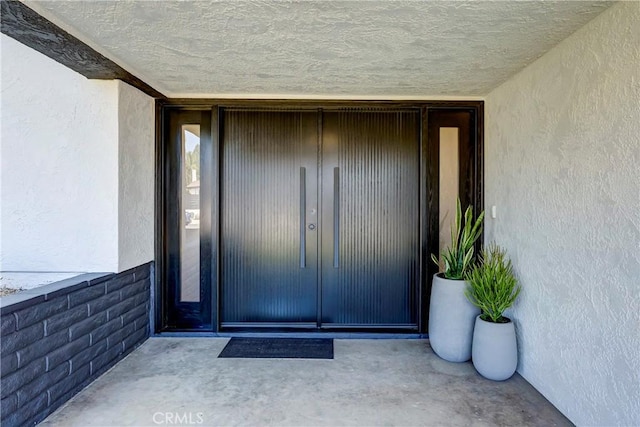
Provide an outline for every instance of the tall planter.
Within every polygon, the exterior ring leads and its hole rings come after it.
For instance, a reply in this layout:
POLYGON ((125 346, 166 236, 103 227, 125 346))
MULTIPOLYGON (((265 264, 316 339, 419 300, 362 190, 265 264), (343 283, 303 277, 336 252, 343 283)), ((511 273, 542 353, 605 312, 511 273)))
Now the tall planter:
POLYGON ((463 280, 457 280, 445 279, 441 273, 434 275, 431 293, 428 334, 431 347, 438 356, 448 361, 455 362, 465 362, 471 358, 472 344, 475 318, 480 314, 480 310, 468 301, 464 293, 468 283, 463 280))
POLYGON ((517 366, 517 345, 514 325, 509 318, 507 323, 497 323, 486 321, 477 316, 475 321, 475 325, 473 337, 472 356, 474 366, 479 373, 485 378, 496 381, 502 381, 508 379, 515 373, 517 366))

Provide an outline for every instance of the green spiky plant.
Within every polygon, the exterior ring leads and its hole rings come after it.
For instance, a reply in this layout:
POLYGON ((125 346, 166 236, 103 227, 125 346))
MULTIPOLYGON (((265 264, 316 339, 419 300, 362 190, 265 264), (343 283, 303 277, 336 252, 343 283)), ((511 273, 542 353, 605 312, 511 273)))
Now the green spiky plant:
MULTIPOLYGON (((461 201, 458 197, 457 204, 455 221, 451 228, 451 243, 450 247, 443 249, 441 254, 444 276, 446 279, 463 280, 471 265, 474 257, 474 243, 478 239, 482 232, 482 222, 485 214, 482 211, 474 223, 473 218, 473 209, 471 206, 467 207, 464 216, 464 225, 462 221, 461 201)), ((436 265, 442 266, 435 254, 432 254, 432 260, 436 265)))
POLYGON ((506 256, 506 251, 493 243, 489 248, 482 251, 479 262, 467 273, 465 277, 469 284, 464 293, 470 302, 481 309, 481 318, 486 321, 497 323, 506 323, 510 321, 503 316, 504 311, 513 305, 521 290, 513 271, 511 262, 506 256))

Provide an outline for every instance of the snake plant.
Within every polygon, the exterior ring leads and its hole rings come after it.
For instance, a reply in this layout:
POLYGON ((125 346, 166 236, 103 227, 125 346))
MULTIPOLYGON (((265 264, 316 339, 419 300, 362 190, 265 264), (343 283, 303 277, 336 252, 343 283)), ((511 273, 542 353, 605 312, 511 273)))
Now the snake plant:
MULTIPOLYGON (((451 245, 443 250, 441 254, 444 276, 446 279, 452 279, 463 280, 471 265, 474 257, 474 243, 478 239, 482 232, 482 223, 484 216, 484 212, 481 212, 477 219, 473 222, 473 208, 468 206, 464 215, 464 222, 463 224, 460 198, 457 201, 455 221, 451 228, 451 245)), ((439 267, 441 264, 437 257, 432 253, 432 259, 439 267)))

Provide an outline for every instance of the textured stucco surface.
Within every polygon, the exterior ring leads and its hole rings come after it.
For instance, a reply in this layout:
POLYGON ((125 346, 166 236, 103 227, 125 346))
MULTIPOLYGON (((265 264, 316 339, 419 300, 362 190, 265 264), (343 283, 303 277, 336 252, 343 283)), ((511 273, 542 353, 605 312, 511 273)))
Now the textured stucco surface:
POLYGON ((119 187, 119 272, 154 260, 154 186, 155 158, 154 154, 155 114, 153 99, 136 89, 123 82, 118 82, 118 89, 119 175, 118 179, 119 187))
POLYGON ((486 101, 486 207, 497 205, 497 219, 487 219, 486 239, 506 246, 524 289, 511 314, 515 320, 519 339, 519 372, 577 425, 640 425, 640 167, 640 2, 629 2, 615 5, 557 46, 519 74, 489 94, 486 101))
POLYGON ((117 199, 118 195, 117 178, 118 163, 117 150, 117 83, 113 81, 91 81, 5 35, 0 35, 3 57, 1 75, 2 82, 1 165, 2 184, 0 191, 2 226, 0 262, 3 271, 114 271, 117 267, 117 199))
MULTIPOLYGON (((2 229, 3 219, 2 210, 2 198, 1 200, 2 192, 2 173, 0 168, 0 267, 0 271, 3 271, 3 263, 4 255, 3 257, 2 229)), ((2 133, 1 129, 2 119, 2 105, 1 98, 3 91, 4 83, 2 79, 1 70, 0 71, 0 167, 1 169, 2 163, 2 133)), ((1 69, 2 60, 3 56, 3 42, 0 38, 0 69, 1 69)))
POLYGON ((2 66, 1 188, 0 271, 123 271, 154 259, 154 104, 150 97, 122 82, 89 80, 39 53, 2 34, 1 42, 4 59, 2 66))
POLYGON ((521 2, 310 1, 302 2, 255 1, 158 1, 26 1, 29 6, 169 96, 302 96, 416 97, 485 95, 608 7, 612 3, 591 1, 521 2))

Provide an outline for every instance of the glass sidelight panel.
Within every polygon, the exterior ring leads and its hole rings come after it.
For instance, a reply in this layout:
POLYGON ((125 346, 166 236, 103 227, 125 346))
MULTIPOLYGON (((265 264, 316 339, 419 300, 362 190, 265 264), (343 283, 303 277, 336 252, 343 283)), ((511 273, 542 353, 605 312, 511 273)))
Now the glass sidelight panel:
POLYGON ((181 267, 180 288, 180 302, 200 302, 200 125, 182 125, 181 160, 181 198, 180 233, 180 263, 181 267))
POLYGON ((158 188, 162 189, 162 224, 158 231, 159 245, 162 255, 157 267, 160 277, 159 293, 162 299, 156 320, 162 329, 179 330, 209 330, 215 327, 215 313, 211 310, 215 303, 212 294, 215 284, 215 266, 217 242, 216 227, 212 227, 212 217, 218 214, 213 203, 217 188, 213 166, 216 158, 212 120, 216 117, 213 111, 189 111, 169 109, 166 114, 164 143, 159 153, 163 165, 159 179, 158 188))
POLYGON ((439 248, 438 253, 441 253, 443 248, 449 246, 451 242, 450 228, 452 223, 455 219, 456 209, 456 204, 459 193, 459 129, 455 127, 441 127, 439 131, 439 191, 439 248))

